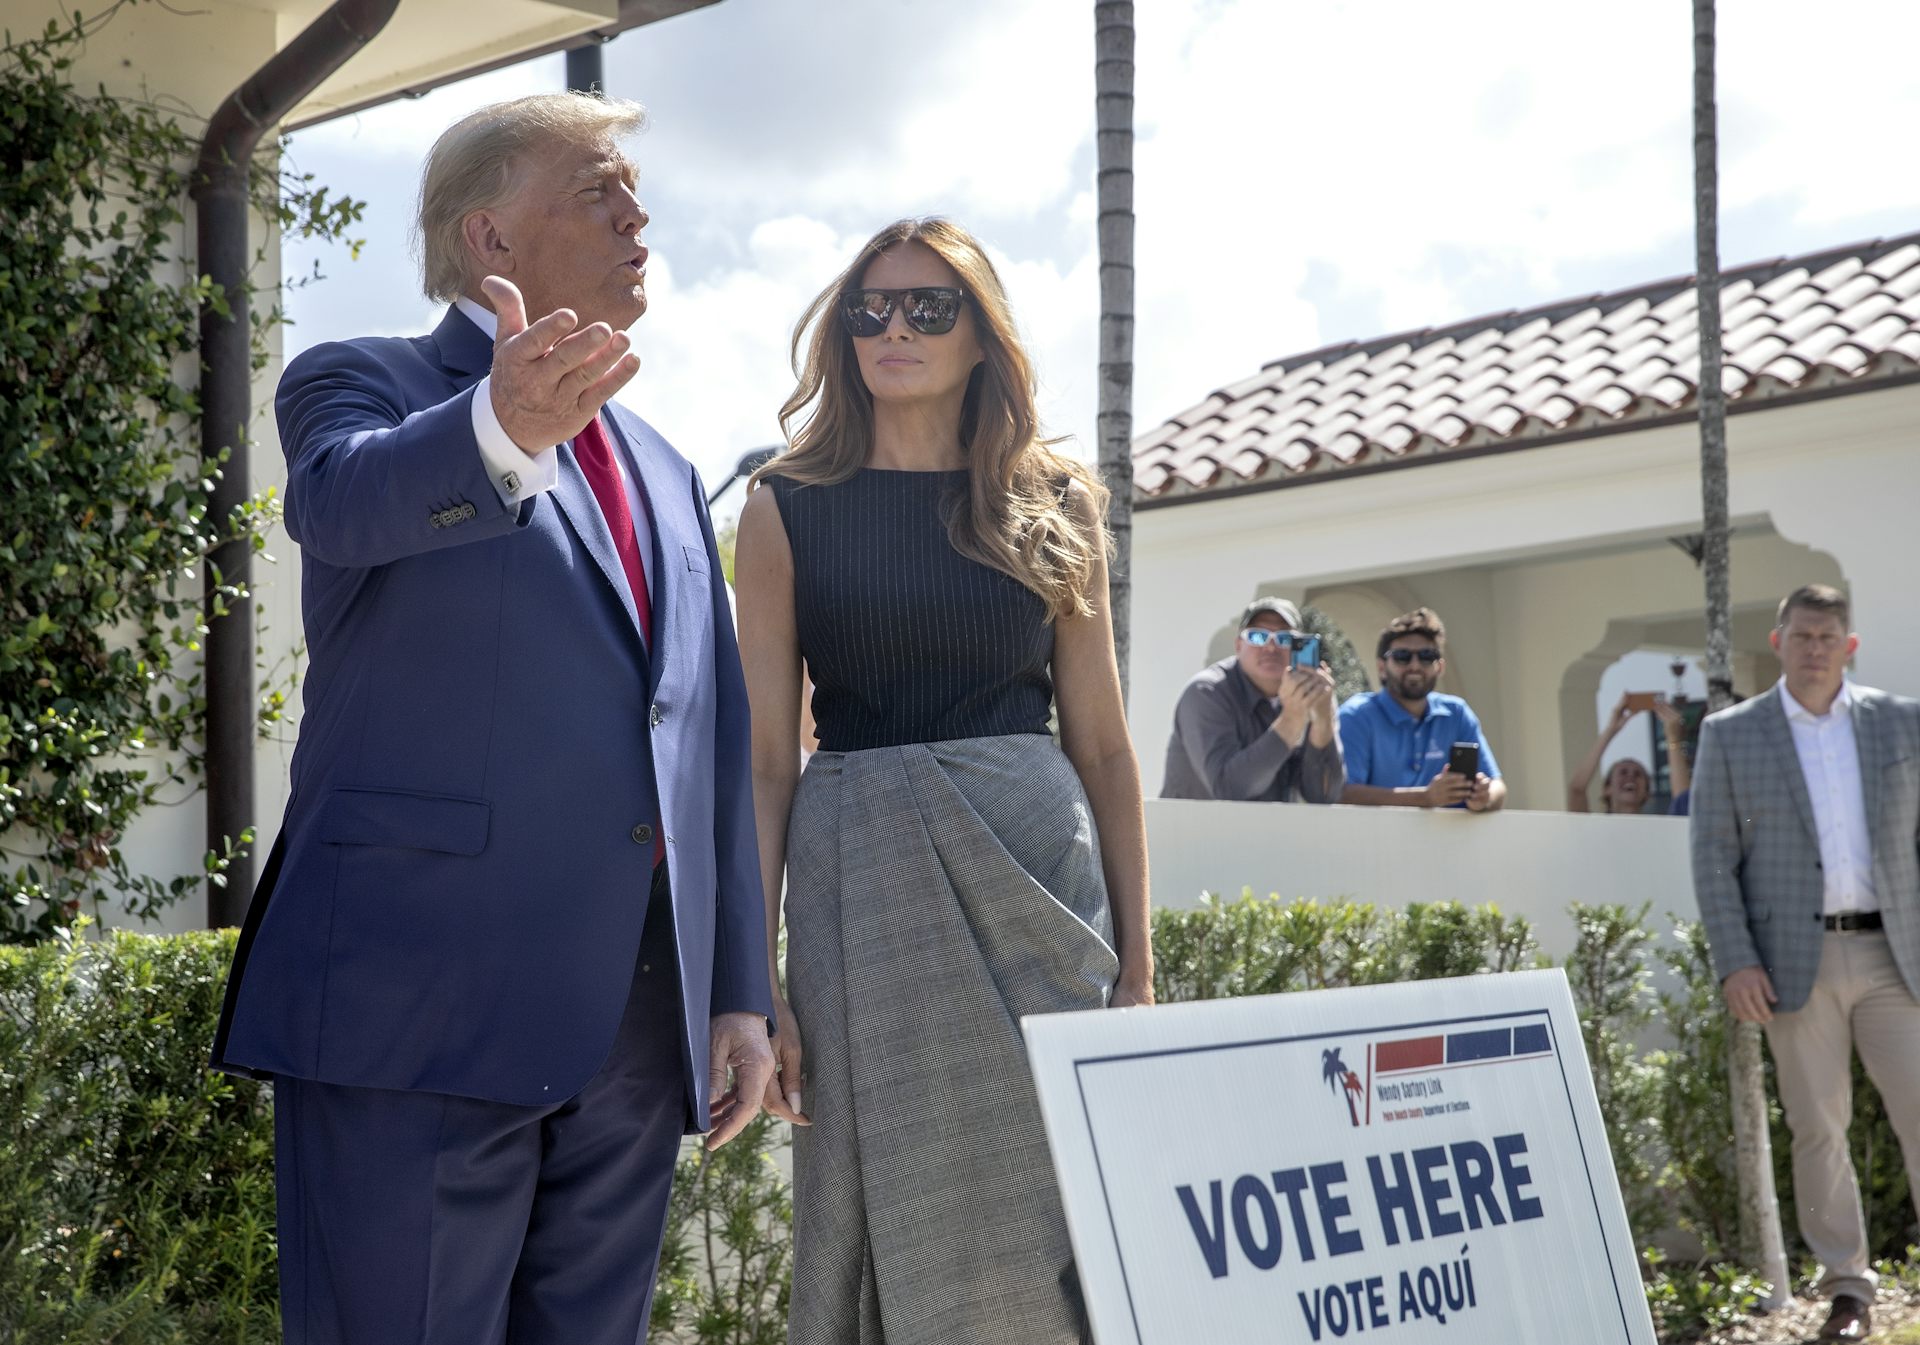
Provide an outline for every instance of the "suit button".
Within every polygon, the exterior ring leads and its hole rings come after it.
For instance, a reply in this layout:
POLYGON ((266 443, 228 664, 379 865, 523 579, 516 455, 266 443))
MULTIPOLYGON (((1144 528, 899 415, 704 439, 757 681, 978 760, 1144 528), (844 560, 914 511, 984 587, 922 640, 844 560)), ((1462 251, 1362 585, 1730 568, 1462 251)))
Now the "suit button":
POLYGON ((653 828, 649 825, 642 823, 635 826, 631 832, 632 840, 637 844, 644 846, 652 844, 654 834, 653 828))
POLYGON ((664 715, 658 705, 655 704, 650 707, 649 719, 651 727, 658 728, 664 723, 664 715))

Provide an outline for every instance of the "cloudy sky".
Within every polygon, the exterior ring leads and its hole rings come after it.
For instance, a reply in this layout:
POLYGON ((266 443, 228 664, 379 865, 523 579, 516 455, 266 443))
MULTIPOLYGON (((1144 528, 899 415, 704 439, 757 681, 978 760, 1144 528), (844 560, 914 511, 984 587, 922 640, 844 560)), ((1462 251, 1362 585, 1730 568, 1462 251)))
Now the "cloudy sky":
MULTIPOLYGON (((1137 370, 1134 412, 1139 433, 1272 360, 1313 348, 1691 271, 1690 6, 1683 0, 1611 0, 1603 6, 1519 0, 1314 0, 1150 0, 1136 5, 1137 370)), ((727 1, 626 35, 605 49, 609 90, 648 104, 653 126, 633 147, 651 213, 650 312, 634 332, 645 366, 622 396, 716 479, 746 450, 777 440, 776 410, 791 386, 787 349, 793 319, 871 232, 902 214, 947 213, 990 243, 1041 371, 1047 425, 1092 453, 1098 304, 1093 192, 1092 9, 1089 0, 727 1)), ((1904 146, 1920 118, 1920 6, 1909 0, 1825 0, 1813 25, 1801 0, 1739 0, 1721 5, 1722 260, 1725 266, 1920 228, 1920 179, 1904 146)), ((293 138, 295 165, 368 204, 363 258, 294 249, 289 276, 320 262, 330 279, 292 295, 289 353, 329 338, 424 331, 438 316, 418 293, 406 232, 419 163, 435 134, 476 105, 565 84, 556 56, 306 131, 293 138)))

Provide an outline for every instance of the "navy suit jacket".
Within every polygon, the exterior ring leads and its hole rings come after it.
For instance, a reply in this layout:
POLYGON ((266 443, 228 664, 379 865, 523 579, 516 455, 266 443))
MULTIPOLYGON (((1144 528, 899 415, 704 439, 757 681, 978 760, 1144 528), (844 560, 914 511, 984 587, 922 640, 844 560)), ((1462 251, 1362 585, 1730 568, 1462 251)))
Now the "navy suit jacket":
POLYGON ((324 344, 293 361, 279 386, 277 413, 288 470, 285 522, 303 554, 303 607, 309 662, 287 814, 242 935, 213 1058, 228 1070, 374 1088, 433 1091, 519 1104, 558 1103, 580 1089, 604 1063, 626 1004, 649 895, 656 827, 665 833, 683 998, 682 1020, 659 1028, 682 1036, 693 1117, 706 1124, 709 1015, 736 1010, 770 1015, 762 895, 752 811, 747 703, 723 577, 698 472, 641 419, 610 403, 605 417, 636 463, 652 515, 653 645, 649 656, 606 524, 568 444, 561 446, 558 487, 507 508, 490 482, 472 430, 470 400, 493 355, 489 339, 453 309, 431 336, 324 344))

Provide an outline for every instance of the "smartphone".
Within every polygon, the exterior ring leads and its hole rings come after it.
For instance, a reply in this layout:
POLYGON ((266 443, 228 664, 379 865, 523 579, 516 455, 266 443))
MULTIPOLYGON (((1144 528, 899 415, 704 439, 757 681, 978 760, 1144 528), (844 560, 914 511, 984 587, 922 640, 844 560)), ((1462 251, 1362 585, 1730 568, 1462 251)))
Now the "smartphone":
POLYGON ((1291 668, 1318 669, 1321 661, 1321 637, 1317 635, 1294 635, 1291 650, 1291 668))
POLYGON ((1455 742, 1449 752, 1448 771, 1471 780, 1476 778, 1479 773, 1480 749, 1478 742, 1455 742))
POLYGON ((1632 712, 1652 712, 1659 698, 1658 693, 1652 692, 1628 692, 1625 698, 1626 707, 1632 712))

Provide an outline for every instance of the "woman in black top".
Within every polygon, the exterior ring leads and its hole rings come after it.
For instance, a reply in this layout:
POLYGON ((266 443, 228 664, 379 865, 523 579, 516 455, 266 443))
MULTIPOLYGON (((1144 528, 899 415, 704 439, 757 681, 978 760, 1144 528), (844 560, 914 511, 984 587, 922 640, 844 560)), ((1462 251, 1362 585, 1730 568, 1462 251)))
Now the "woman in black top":
POLYGON ((878 234, 809 309, 793 340, 799 385, 781 413, 793 447, 761 471, 740 522, 736 570, 742 650, 752 702, 756 807, 771 934, 777 936, 785 886, 788 1004, 775 966, 777 1076, 767 1106, 796 1124, 794 1277, 789 1336, 794 1345, 1044 1345, 1081 1340, 1087 1328, 1018 1022, 1027 1013, 1151 1003, 1152 966, 1139 772, 1123 716, 1107 604, 1103 489, 1084 467, 1039 440, 1031 371, 997 276, 976 240, 945 220, 903 221, 878 234), (801 775, 796 747, 803 677, 811 677, 820 745, 801 775))

